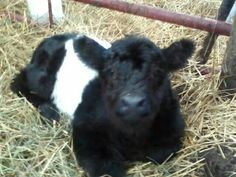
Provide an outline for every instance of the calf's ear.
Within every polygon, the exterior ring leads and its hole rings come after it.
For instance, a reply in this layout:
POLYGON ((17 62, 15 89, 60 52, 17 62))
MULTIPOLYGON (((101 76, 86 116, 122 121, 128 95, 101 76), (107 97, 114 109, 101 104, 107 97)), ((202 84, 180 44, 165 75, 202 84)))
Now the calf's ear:
POLYGON ((82 37, 78 37, 74 42, 74 47, 80 58, 84 63, 90 67, 97 70, 103 69, 102 68, 104 62, 104 58, 103 56, 106 49, 97 42, 94 40, 86 36, 80 36, 82 37))
POLYGON ((32 59, 30 63, 33 64, 37 64, 35 65, 41 66, 45 68, 48 68, 49 66, 49 62, 50 62, 48 53, 45 50, 41 49, 36 49, 33 54, 32 59))
POLYGON ((166 60, 167 64, 166 62, 168 71, 174 71, 184 67, 187 63, 187 59, 191 57, 195 49, 195 45, 194 42, 188 39, 182 39, 173 43, 168 47, 163 49, 162 51, 166 60))
POLYGON ((27 89, 26 76, 25 71, 23 68, 13 79, 10 85, 10 88, 12 92, 17 94, 17 95, 21 96, 20 93, 21 92, 25 92, 27 89))

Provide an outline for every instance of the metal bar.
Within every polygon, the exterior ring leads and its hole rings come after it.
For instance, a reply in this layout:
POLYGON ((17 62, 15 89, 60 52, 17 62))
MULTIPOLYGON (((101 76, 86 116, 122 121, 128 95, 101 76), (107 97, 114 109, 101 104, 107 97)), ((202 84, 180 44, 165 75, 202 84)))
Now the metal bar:
POLYGON ((219 21, 207 18, 193 16, 185 14, 183 14, 172 12, 159 8, 152 7, 143 5, 134 4, 119 0, 73 0, 75 1, 93 5, 98 7, 102 7, 118 11, 127 13, 141 16, 170 23, 180 25, 187 27, 201 30, 219 34, 229 36, 232 28, 232 25, 224 22, 223 21, 219 21))

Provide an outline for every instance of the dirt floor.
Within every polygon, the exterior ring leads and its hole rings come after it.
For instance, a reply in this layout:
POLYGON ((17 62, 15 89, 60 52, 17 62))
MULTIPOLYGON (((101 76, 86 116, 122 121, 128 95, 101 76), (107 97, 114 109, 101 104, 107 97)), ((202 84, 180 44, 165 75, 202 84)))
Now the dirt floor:
MULTIPOLYGON (((34 107, 23 98, 19 98, 10 91, 9 84, 14 76, 30 59, 32 52, 42 39, 48 36, 64 32, 75 32, 93 35, 107 40, 111 42, 122 37, 127 34, 138 34, 148 37, 157 44, 163 47, 180 38, 189 38, 196 41, 198 51, 206 33, 200 31, 134 16, 94 7, 74 2, 70 0, 64 0, 64 5, 66 17, 65 22, 52 28, 29 25, 25 19, 22 23, 12 21, 6 16, 0 16, 0 176, 13 177, 71 177, 82 176, 83 170, 77 166, 71 147, 71 132, 69 120, 64 115, 60 125, 51 126, 43 124, 37 111, 34 107)), ((218 91, 220 68, 226 47, 227 37, 221 36, 214 47, 209 62, 204 66, 212 69, 208 74, 202 75, 197 64, 196 57, 193 56, 187 67, 179 72, 173 75, 173 87, 178 87, 182 109, 187 125, 183 148, 173 160, 157 166, 150 163, 136 163, 128 172, 129 176, 140 177, 185 177, 218 176, 225 177, 236 176, 236 152, 236 98, 231 99, 223 98, 218 91)), ((163 8, 172 11, 214 18, 221 0, 126 0, 130 2, 136 2, 163 8)), ((26 17, 27 11, 24 0, 1 0, 0 5, 0 12, 15 13, 26 17)))

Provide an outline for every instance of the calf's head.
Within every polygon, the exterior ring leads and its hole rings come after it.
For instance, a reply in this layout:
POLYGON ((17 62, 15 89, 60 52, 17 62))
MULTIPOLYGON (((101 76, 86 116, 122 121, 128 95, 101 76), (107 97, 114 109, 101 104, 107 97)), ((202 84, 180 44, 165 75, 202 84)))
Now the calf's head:
POLYGON ((172 43, 168 48, 161 49, 148 39, 131 36, 117 41, 112 44, 112 47, 107 50, 104 54, 105 62, 103 68, 101 71, 101 78, 105 102, 112 118, 129 124, 139 124, 151 122, 151 121, 159 110, 159 106, 162 102, 164 97, 170 93, 169 73, 177 70, 185 66, 187 60, 192 54, 194 50, 194 45, 192 41, 185 39, 172 43))
POLYGON ((50 97, 53 90, 54 85, 56 78, 56 74, 62 62, 66 52, 64 46, 65 41, 75 36, 73 33, 69 35, 58 35, 44 39, 35 50, 32 57, 30 63, 26 65, 14 79, 11 85, 12 91, 18 94, 20 93, 24 95, 31 102, 35 105, 38 106, 42 101, 46 101, 50 100, 50 97))

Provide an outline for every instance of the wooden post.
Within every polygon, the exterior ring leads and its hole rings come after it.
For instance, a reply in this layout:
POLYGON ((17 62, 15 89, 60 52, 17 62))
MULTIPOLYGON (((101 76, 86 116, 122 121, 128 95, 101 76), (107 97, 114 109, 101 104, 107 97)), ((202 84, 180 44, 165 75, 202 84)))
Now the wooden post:
POLYGON ((232 30, 231 34, 227 47, 223 61, 222 68, 221 77, 222 81, 220 85, 220 90, 221 90, 225 93, 231 93, 229 94, 236 93, 236 14, 234 17, 232 30))

